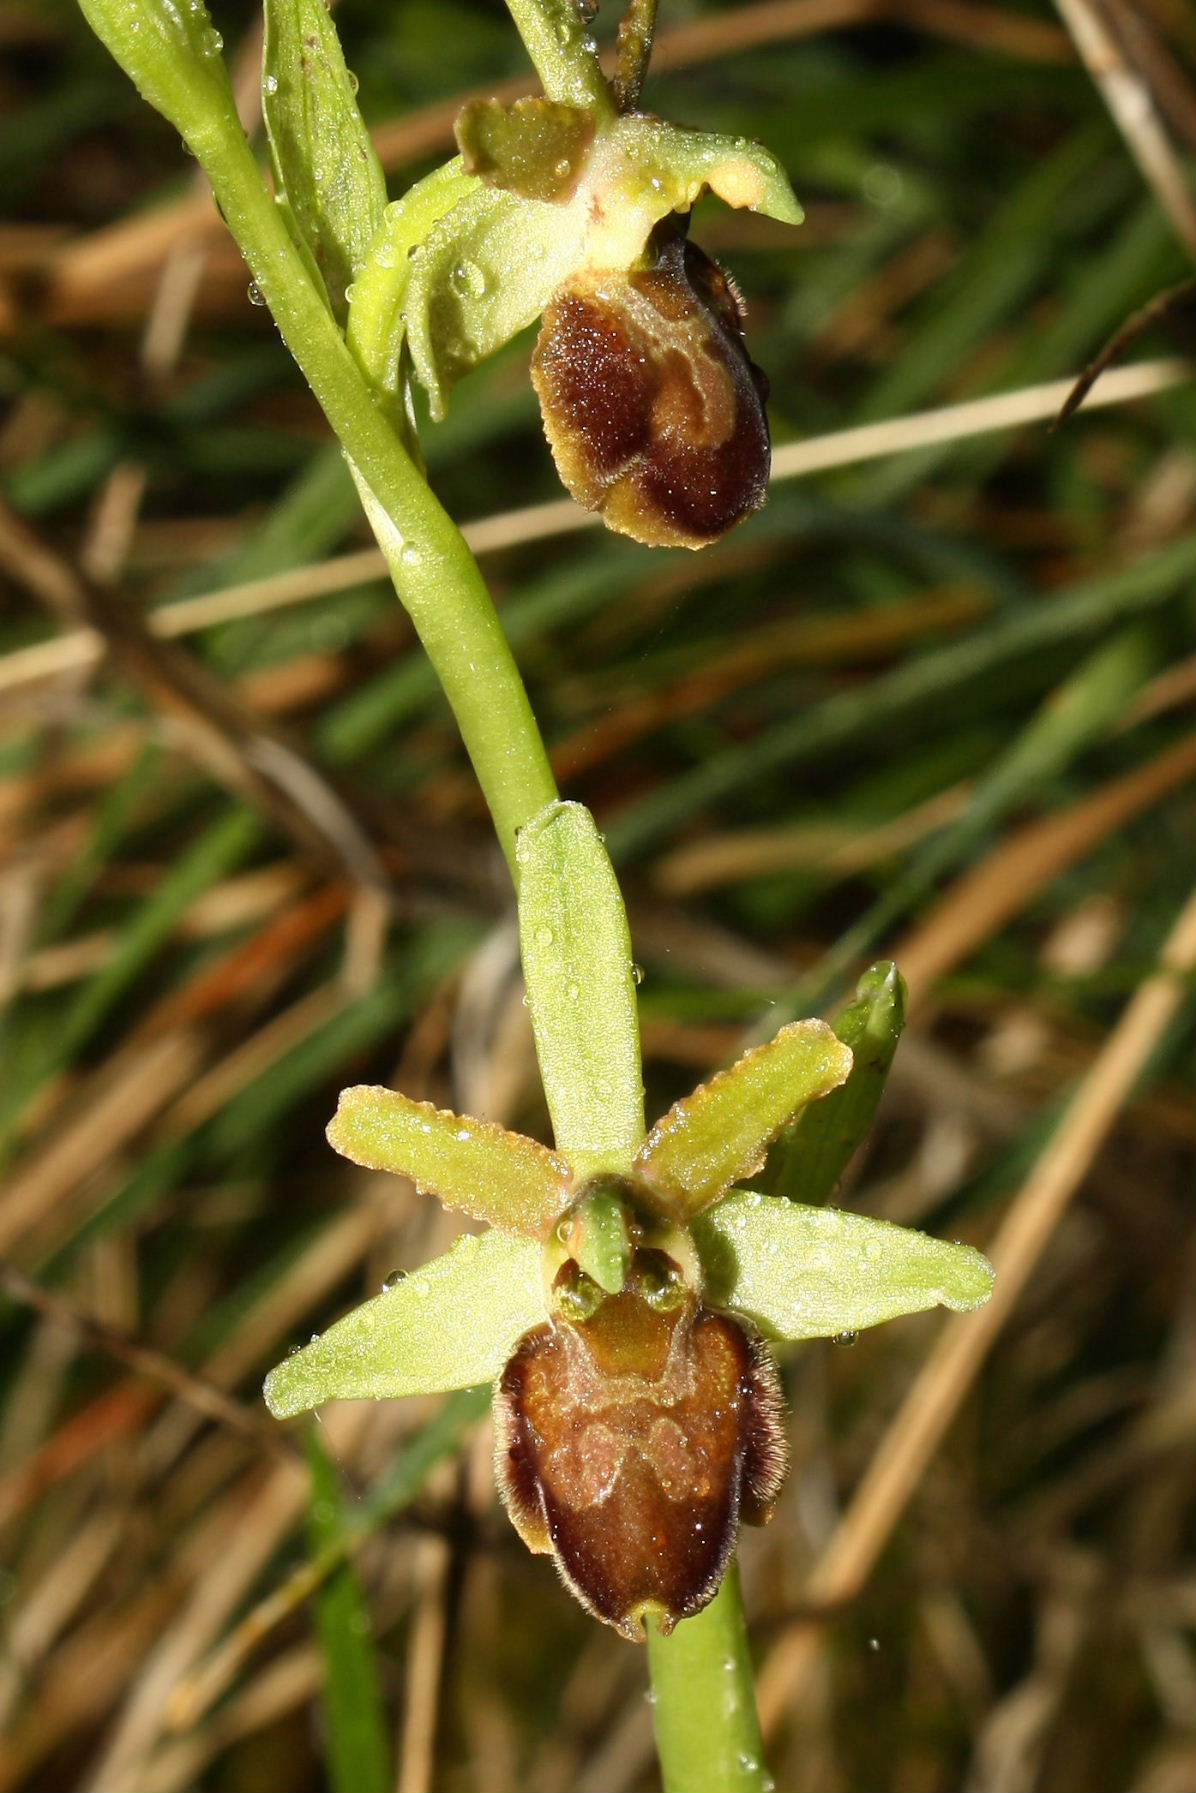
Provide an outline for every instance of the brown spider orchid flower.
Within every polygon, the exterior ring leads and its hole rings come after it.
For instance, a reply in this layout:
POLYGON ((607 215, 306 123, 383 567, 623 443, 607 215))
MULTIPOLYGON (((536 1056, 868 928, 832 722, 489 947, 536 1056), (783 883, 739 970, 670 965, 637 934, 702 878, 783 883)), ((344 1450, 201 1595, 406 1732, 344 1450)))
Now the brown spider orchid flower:
POLYGON ((731 279, 687 238, 690 210, 702 192, 794 224, 802 213, 775 158, 752 140, 678 128, 650 115, 538 97, 505 105, 493 99, 470 102, 455 122, 461 154, 388 208, 349 295, 347 341, 398 409, 410 373, 426 388, 433 418, 443 417, 452 383, 539 317, 543 318, 531 366, 548 440, 563 483, 582 506, 598 511, 609 526, 646 544, 702 548, 749 515, 764 502, 771 459, 763 377, 746 352, 743 304, 731 279))
POLYGON ((528 997, 557 1148, 372 1086, 344 1091, 329 1141, 357 1164, 395 1172, 492 1229, 464 1236, 444 1255, 388 1286, 271 1371, 264 1393, 276 1417, 295 1415, 333 1398, 387 1398, 495 1383, 496 1475, 510 1518, 532 1551, 552 1555, 567 1586, 594 1615, 637 1641, 650 1621, 665 1633, 714 1597, 742 1521, 766 1521, 781 1487, 786 1458, 780 1389, 770 1341, 840 1335, 937 1304, 967 1311, 988 1299, 993 1271, 978 1251, 873 1219, 742 1189, 783 1129, 819 1192, 856 1142, 862 1114, 871 1110, 899 1027, 899 981, 890 966, 873 972, 835 1030, 819 1020, 796 1021, 703 1084, 644 1129, 634 967, 615 877, 591 816, 579 804, 552 803, 519 836, 521 946, 528 997))

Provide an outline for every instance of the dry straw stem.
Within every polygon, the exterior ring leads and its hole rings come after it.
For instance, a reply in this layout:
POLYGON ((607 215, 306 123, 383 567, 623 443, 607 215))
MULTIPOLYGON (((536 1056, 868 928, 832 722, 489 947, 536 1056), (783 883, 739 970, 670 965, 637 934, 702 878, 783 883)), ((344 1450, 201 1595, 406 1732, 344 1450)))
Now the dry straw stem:
POLYGON ((947 888, 922 921, 892 950, 910 986, 912 1003, 993 935, 1071 865, 1167 793, 1188 783, 1196 767, 1196 742, 1184 738, 1140 766, 1101 787, 1064 810, 1051 813, 1013 833, 947 888))
MULTIPOLYGON (((921 1480, 931 1456, 974 1381, 1067 1208, 1180 1004, 1186 978, 1196 966, 1196 895, 1184 907, 1163 948, 1157 971, 1143 982, 1069 1104, 1059 1124, 1011 1206, 988 1252, 998 1274, 994 1294, 984 1310, 949 1321, 885 1434, 841 1522, 808 1580, 805 1597, 812 1607, 831 1607, 851 1598, 862 1585, 921 1480)), ((821 1642, 821 1627, 811 1618, 792 1625, 766 1659, 759 1682, 760 1719, 767 1735, 779 1727, 810 1673, 821 1642)))
MULTIPOLYGON (((1074 389, 1075 379, 1067 378, 828 434, 778 448, 773 457, 772 478, 782 480, 1052 419, 1074 389)), ((154 636, 165 639, 334 593, 385 575, 383 556, 372 548, 174 603, 150 613, 146 623, 154 636)), ((474 554, 481 555, 595 526, 600 520, 566 498, 499 514, 464 525, 464 536, 474 554)), ((106 649, 98 630, 75 630, 0 658, 0 692, 92 665, 106 649)), ((1133 402, 1185 382, 1192 372, 1188 361, 1168 357, 1109 371, 1086 401, 1087 409, 1133 402)))
POLYGON ((1148 80, 1127 59, 1118 36, 1096 0, 1055 0, 1080 53, 1148 186, 1152 189, 1186 247, 1196 250, 1196 211, 1193 207, 1189 177, 1168 136, 1148 80))
POLYGON ((407 1671, 405 1681, 405 1706, 401 1738, 396 1793, 431 1793, 435 1771, 440 1689, 444 1671, 447 1644, 452 1553, 447 1540, 431 1535, 419 1540, 413 1569, 417 1592, 411 1624, 407 1671))
POLYGON ((295 1456, 294 1444, 287 1435, 205 1378, 192 1374, 171 1357, 144 1346, 121 1331, 96 1319, 63 1297, 38 1285, 15 1265, 0 1258, 0 1286, 11 1298, 28 1305, 96 1350, 124 1364, 138 1376, 155 1383, 174 1394, 200 1414, 234 1430, 274 1456, 295 1456))

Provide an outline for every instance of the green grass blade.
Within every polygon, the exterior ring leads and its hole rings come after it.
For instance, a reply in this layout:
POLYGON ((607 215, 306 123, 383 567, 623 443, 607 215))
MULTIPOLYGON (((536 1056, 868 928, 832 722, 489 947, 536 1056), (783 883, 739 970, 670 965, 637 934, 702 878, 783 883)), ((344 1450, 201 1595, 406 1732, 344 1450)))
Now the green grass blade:
MULTIPOLYGON (((387 1732, 369 1610, 355 1567, 345 1560, 332 1573, 315 1598, 316 1627, 324 1662, 323 1708, 327 1732, 327 1765, 333 1793, 389 1793, 392 1785, 387 1732)), ((342 1496, 338 1478, 315 1428, 311 1429, 308 1440, 308 1459, 313 1479, 308 1531, 313 1555, 334 1544, 343 1529, 342 1496)))

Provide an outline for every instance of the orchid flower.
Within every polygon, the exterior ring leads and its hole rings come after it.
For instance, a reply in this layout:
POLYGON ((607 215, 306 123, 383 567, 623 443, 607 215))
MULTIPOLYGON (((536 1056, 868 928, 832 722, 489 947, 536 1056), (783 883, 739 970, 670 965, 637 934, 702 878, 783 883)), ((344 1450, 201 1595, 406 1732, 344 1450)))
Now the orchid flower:
MULTIPOLYGON (((511 1519, 532 1551, 552 1554, 568 1587, 593 1614, 637 1640, 650 1617, 662 1631, 704 1606, 717 1590, 741 1521, 767 1519, 786 1467, 782 1402, 771 1342, 841 1335, 938 1304, 965 1311, 988 1299, 993 1271, 978 1251, 874 1219, 740 1187, 762 1168, 770 1144, 787 1128, 799 1167, 810 1104, 838 1103, 841 1164, 844 1116, 876 1101, 876 1015, 892 1017, 900 986, 891 967, 878 968, 837 1032, 820 1020, 797 1021, 711 1078, 645 1130, 634 969, 625 917, 609 858, 589 812, 576 803, 551 803, 518 836, 521 950, 536 1045, 555 1136, 555 1149, 486 1121, 459 1116, 377 1086, 345 1090, 328 1136, 335 1149, 359 1164, 404 1175, 445 1204, 489 1225, 364 1303, 271 1371, 264 1393, 280 1419, 336 1398, 392 1398, 494 1382, 497 1478, 511 1519)), ((827 1179, 827 1128, 813 1128, 806 1155, 821 1189, 827 1179)))

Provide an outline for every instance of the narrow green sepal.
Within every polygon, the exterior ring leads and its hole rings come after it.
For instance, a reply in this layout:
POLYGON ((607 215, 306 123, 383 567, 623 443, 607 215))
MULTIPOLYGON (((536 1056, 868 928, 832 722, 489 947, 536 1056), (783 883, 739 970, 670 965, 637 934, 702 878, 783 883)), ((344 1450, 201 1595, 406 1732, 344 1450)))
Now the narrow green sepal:
POLYGON ((345 319, 348 289, 365 261, 386 204, 385 179, 371 139, 356 103, 354 84, 345 64, 339 38, 324 0, 265 0, 262 106, 278 190, 276 196, 297 242, 307 251, 323 279, 335 316, 345 319))
POLYGON ((493 1232, 460 1238, 447 1253, 428 1263, 351 1312, 269 1372, 264 1388, 265 1401, 276 1418, 290 1417, 333 1399, 380 1399, 454 1390, 494 1380, 524 1333, 547 1319, 540 1268, 541 1248, 533 1242, 493 1232))
POLYGON ((458 115, 453 128, 466 172, 480 177, 489 186, 508 190, 525 199, 553 202, 572 196, 596 128, 593 116, 587 109, 536 96, 519 99, 510 107, 495 99, 474 99, 458 115))
POLYGON ((859 981, 854 1001, 840 1011, 831 1024, 837 1037, 853 1052, 852 1070, 844 1083, 821 1101, 805 1110, 781 1134, 770 1156, 765 1183, 768 1193, 783 1194, 810 1206, 829 1202, 847 1165, 872 1124, 904 1025, 907 990, 897 967, 888 960, 872 966, 859 981))
POLYGON ((537 1142, 489 1122, 438 1109, 383 1086, 356 1086, 341 1092, 337 1112, 327 1130, 328 1140, 338 1152, 360 1165, 409 1177, 421 1192, 435 1195, 442 1203, 508 1232, 544 1240, 571 1200, 571 1167, 537 1142))
POLYGON ((771 1338, 798 1340, 855 1332, 900 1316, 941 1305, 962 1313, 982 1306, 992 1292, 995 1271, 981 1252, 884 1221, 834 1209, 808 1207, 754 1192, 736 1190, 695 1222, 693 1230, 706 1279, 706 1301, 744 1314, 771 1338))
POLYGON ((573 1166, 579 1182, 599 1173, 626 1174, 645 1131, 635 977, 625 911, 608 853, 590 813, 578 803, 558 802, 548 805, 519 832, 516 848, 521 953, 539 1064, 558 1150, 573 1166))
POLYGON ((635 1169, 649 1191, 657 1192, 669 1217, 684 1222, 712 1204, 733 1184, 753 1175, 760 1170, 768 1147, 797 1110, 842 1085, 851 1068, 851 1053, 824 1022, 812 1019, 789 1024, 769 1043, 750 1049, 732 1067, 717 1074, 677 1104, 650 1130, 636 1158, 635 1169))

